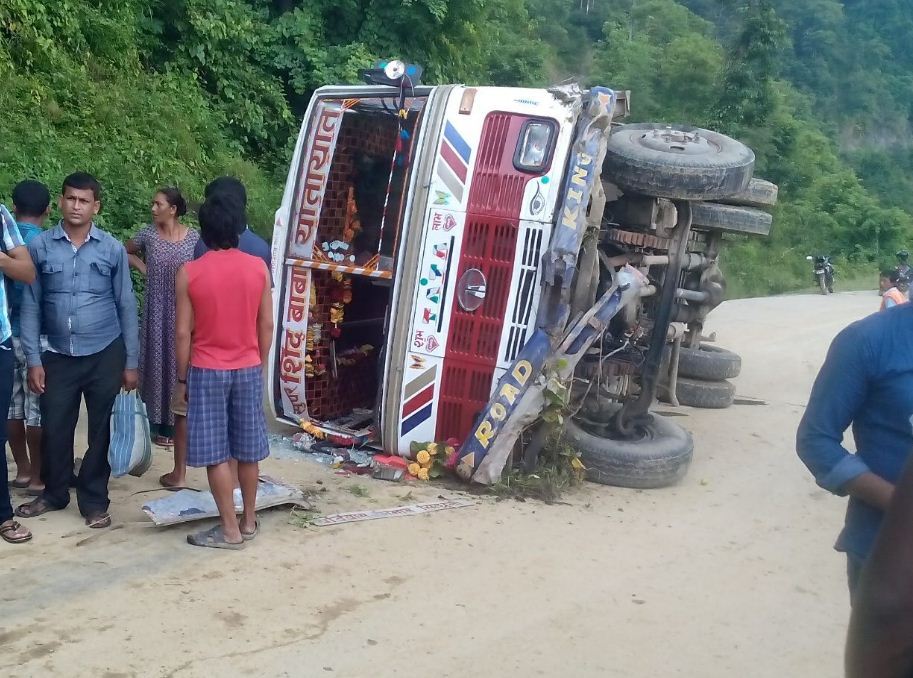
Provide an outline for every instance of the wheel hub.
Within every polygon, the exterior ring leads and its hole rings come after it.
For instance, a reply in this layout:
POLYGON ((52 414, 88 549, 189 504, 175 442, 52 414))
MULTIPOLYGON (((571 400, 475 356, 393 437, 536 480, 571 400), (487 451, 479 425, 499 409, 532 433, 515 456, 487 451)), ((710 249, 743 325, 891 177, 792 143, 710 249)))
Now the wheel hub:
POLYGON ((660 152, 681 155, 701 155, 718 152, 717 146, 697 132, 688 132, 668 126, 664 129, 654 129, 643 133, 637 140, 640 146, 660 152))

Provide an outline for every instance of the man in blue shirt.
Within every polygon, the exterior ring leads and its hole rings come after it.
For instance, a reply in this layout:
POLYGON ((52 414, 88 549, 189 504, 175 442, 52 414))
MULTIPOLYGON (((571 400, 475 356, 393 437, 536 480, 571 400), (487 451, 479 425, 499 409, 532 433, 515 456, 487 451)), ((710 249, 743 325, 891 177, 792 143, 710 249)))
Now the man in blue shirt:
MULTIPOLYGON (((20 340, 20 312, 22 300, 26 284, 9 279, 7 287, 15 364, 12 393, 8 414, 7 431, 9 445, 17 467, 16 478, 11 482, 14 488, 27 488, 29 495, 38 496, 42 493, 40 454, 41 430, 39 396, 28 389, 27 364, 20 340)), ((50 212, 50 192, 43 183, 32 180, 20 181, 13 189, 12 196, 14 214, 21 237, 26 245, 39 234, 50 212)))
POLYGON ((76 482, 78 508, 90 528, 110 527, 108 488, 110 469, 107 458, 110 435, 110 417, 115 397, 121 388, 135 390, 138 379, 138 316, 125 247, 115 238, 95 226, 93 219, 100 209, 100 185, 93 176, 78 171, 64 179, 60 207, 63 219, 57 226, 39 235, 28 246, 38 274, 24 296, 21 314, 21 339, 27 362, 30 389, 41 395, 43 481, 46 485, 42 496, 18 507, 15 514, 26 518, 65 508, 70 501, 69 488, 74 466, 74 438, 81 398, 85 399, 88 418, 88 445, 76 482), (40 335, 47 335, 48 350, 41 352, 40 335))
MULTIPOLYGON (((246 189, 241 181, 233 177, 223 176, 214 180, 207 185, 204 191, 204 197, 208 198, 215 193, 223 193, 229 195, 237 202, 242 210, 246 209, 247 202, 246 189)), ((263 259, 269 271, 271 271, 271 250, 269 245, 266 241, 251 230, 246 224, 244 230, 239 233, 239 249, 243 252, 263 259)), ((199 258, 209 250, 201 238, 197 243, 194 250, 194 260, 199 258)))
POLYGON ((845 526, 836 544, 837 550, 847 553, 849 586, 852 597, 863 564, 868 556, 900 473, 913 446, 910 418, 913 413, 913 304, 902 304, 860 320, 843 330, 834 340, 814 385, 806 411, 797 432, 797 452, 821 487, 839 496, 849 495, 845 526), (850 453, 842 444, 844 432, 851 424, 857 453, 850 453))

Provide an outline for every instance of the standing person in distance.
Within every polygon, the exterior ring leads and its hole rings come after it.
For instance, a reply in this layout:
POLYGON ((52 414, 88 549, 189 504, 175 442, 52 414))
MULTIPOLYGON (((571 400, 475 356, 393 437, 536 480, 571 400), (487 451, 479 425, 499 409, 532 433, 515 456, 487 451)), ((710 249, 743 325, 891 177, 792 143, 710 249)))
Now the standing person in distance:
POLYGON ((187 464, 196 467, 206 466, 209 484, 220 514, 220 525, 187 537, 189 544, 205 547, 237 549, 256 536, 259 528, 255 508, 260 463, 269 453, 263 404, 263 368, 268 356, 273 330, 270 276, 264 261, 238 250, 239 236, 245 223, 244 212, 232 196, 217 192, 208 197, 199 212, 201 236, 209 250, 202 257, 183 266, 177 275, 177 361, 179 391, 188 405, 188 435, 187 464), (233 500, 234 481, 231 460, 236 461, 243 505, 243 517, 238 521, 233 500))
POLYGON ((908 288, 901 276, 896 270, 886 270, 881 273, 880 285, 882 293, 882 301, 880 309, 882 311, 908 302, 908 288))
MULTIPOLYGON (((178 188, 160 188, 154 196, 151 204, 152 224, 146 226, 125 244, 131 265, 146 276, 145 299, 143 307, 140 332, 140 394, 146 404, 155 444, 166 446, 173 445, 175 418, 171 411, 172 396, 176 386, 175 338, 175 280, 178 269, 193 258, 194 248, 199 239, 199 234, 179 221, 186 212, 186 203, 178 188)), ((174 470, 160 478, 160 482, 167 487, 184 485, 186 464, 176 448, 174 470)))
POLYGON ((17 515, 26 519, 65 508, 71 499, 69 489, 74 467, 74 439, 81 401, 84 397, 88 416, 88 445, 76 481, 78 507, 89 528, 110 527, 108 488, 110 469, 107 456, 110 437, 110 420, 114 399, 120 389, 135 390, 138 380, 138 318, 126 250, 118 240, 95 225, 94 216, 99 213, 101 186, 93 176, 80 171, 65 178, 59 203, 63 219, 58 225, 34 238, 28 248, 39 274, 24 295, 21 317, 21 338, 29 369, 29 387, 41 395, 43 479, 46 487, 40 497, 15 509, 17 515), (39 337, 47 334, 48 349, 42 352, 39 337))
MULTIPOLYGON (((40 455, 41 427, 39 397, 28 388, 27 365, 20 341, 20 311, 26 284, 10 279, 7 287, 15 364, 12 394, 8 412, 7 433, 10 448, 17 467, 16 477, 12 483, 13 487, 26 490, 31 496, 40 496, 44 486, 41 480, 41 459, 40 455)), ((27 180, 18 183, 12 190, 13 211, 19 232, 25 245, 41 232, 50 211, 50 192, 42 182, 27 180)))

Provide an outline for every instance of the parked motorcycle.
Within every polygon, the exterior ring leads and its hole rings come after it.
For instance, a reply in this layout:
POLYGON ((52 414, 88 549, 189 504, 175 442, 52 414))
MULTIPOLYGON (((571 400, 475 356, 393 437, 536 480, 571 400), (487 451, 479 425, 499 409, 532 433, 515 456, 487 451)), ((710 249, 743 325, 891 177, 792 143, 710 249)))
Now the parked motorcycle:
POLYGON ((818 255, 814 256, 808 255, 806 259, 813 262, 814 268, 814 278, 822 294, 826 295, 834 292, 834 287, 835 269, 831 261, 830 256, 824 255, 818 255))

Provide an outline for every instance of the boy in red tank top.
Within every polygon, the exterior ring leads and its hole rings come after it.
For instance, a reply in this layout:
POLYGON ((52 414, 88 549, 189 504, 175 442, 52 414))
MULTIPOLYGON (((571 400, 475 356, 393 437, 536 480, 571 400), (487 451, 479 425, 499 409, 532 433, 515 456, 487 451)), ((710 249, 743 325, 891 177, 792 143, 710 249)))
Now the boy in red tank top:
POLYGON ((185 264, 176 276, 177 309, 176 342, 179 397, 186 399, 188 424, 187 465, 206 468, 210 487, 220 514, 220 525, 187 537, 189 543, 205 547, 239 549, 258 533, 255 505, 260 463, 269 453, 263 404, 263 366, 267 359, 273 329, 269 271, 262 260, 238 250, 240 226, 247 222, 243 207, 229 195, 220 192, 208 198, 199 211, 201 238, 210 250, 198 259, 185 264), (234 477, 230 461, 236 460, 244 511, 239 522, 233 502, 234 477))

